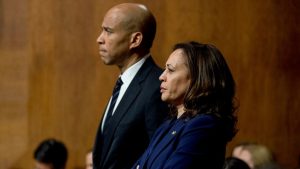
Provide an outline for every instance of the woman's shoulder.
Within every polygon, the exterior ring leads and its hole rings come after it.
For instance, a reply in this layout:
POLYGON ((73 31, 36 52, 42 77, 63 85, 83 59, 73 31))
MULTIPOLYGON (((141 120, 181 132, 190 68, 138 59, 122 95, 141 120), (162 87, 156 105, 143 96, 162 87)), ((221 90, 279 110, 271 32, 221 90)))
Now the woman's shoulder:
POLYGON ((188 121, 193 122, 203 122, 201 121, 206 122, 215 122, 219 120, 220 119, 215 116, 216 115, 210 114, 197 114, 197 115, 189 119, 191 120, 188 121))
POLYGON ((215 116, 211 114, 199 114, 191 118, 186 120, 186 123, 187 127, 200 127, 209 128, 219 126, 221 122, 220 119, 215 116))
POLYGON ((218 138, 223 138, 228 141, 229 140, 232 138, 232 129, 226 120, 223 119, 212 114, 200 114, 195 116, 186 122, 184 132, 186 133, 195 132, 202 133, 200 134, 206 133, 210 135, 218 136, 218 138))

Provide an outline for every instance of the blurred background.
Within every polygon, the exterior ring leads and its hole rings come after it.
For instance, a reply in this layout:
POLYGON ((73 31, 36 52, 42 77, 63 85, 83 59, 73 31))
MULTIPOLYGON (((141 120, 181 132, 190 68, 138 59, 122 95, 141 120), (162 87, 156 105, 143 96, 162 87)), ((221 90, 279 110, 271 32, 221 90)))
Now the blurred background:
POLYGON ((223 53, 231 69, 237 84, 237 99, 239 103, 238 116, 239 120, 238 125, 239 131, 237 135, 228 146, 227 155, 229 155, 234 145, 246 141, 254 141, 268 146, 274 153, 279 163, 287 168, 296 168, 300 154, 300 53, 300 0, 195 0, 109 0, 0 0, 0 169, 28 169, 33 167, 33 152, 36 146, 44 139, 52 137, 64 141, 69 151, 68 169, 79 169, 84 167, 85 154, 92 147, 100 119, 119 72, 116 66, 105 66, 100 59, 96 39, 100 33, 102 19, 106 11, 112 6, 122 2, 137 2, 146 4, 153 12, 157 20, 157 32, 152 51, 155 60, 162 68, 170 53, 172 46, 178 42, 193 40, 216 45, 223 53))

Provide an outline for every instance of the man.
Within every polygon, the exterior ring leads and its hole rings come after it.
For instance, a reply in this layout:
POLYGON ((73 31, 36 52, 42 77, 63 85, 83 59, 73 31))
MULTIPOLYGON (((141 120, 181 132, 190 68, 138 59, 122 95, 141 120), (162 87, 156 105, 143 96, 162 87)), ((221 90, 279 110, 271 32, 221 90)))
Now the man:
POLYGON ((47 139, 40 143, 40 144, 36 149, 34 153, 35 165, 35 169, 65 169, 68 155, 67 149, 63 143, 57 140, 53 139, 47 139))
POLYGON ((93 152, 93 161, 94 169, 122 169, 131 168, 135 162, 144 151, 149 143, 150 138, 166 116, 168 109, 166 104, 161 101, 160 96, 160 84, 159 77, 162 71, 154 62, 150 54, 150 49, 156 33, 156 22, 154 16, 144 5, 131 3, 123 3, 115 6, 108 11, 105 16, 102 23, 102 31, 97 40, 102 61, 107 65, 116 65, 120 69, 121 73, 111 98, 107 106, 100 124, 97 134, 93 152))

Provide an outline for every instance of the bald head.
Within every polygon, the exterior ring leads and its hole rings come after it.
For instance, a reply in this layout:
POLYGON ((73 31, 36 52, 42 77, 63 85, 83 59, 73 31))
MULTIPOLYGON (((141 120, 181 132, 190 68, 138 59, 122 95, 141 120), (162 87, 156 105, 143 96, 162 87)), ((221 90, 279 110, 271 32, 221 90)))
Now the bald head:
POLYGON ((143 38, 140 48, 150 49, 155 36, 156 30, 156 21, 153 15, 149 9, 144 5, 135 3, 123 3, 113 7, 107 12, 106 16, 108 15, 112 15, 117 18, 120 22, 119 24, 130 33, 137 32, 141 32, 143 36, 143 38))

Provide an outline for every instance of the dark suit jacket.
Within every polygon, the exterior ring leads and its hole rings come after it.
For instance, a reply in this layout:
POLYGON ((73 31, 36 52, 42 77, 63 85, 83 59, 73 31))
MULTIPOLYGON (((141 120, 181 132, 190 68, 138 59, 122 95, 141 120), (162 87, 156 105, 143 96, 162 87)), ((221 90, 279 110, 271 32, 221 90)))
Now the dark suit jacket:
POLYGON ((156 66, 152 58, 148 57, 130 84, 109 122, 103 130, 103 134, 101 131, 102 119, 98 129, 93 152, 93 157, 94 169, 122 169, 131 168, 135 161, 140 157, 147 147, 154 132, 159 126, 165 118, 168 111, 167 105, 161 101, 160 86, 159 76, 161 75, 162 71, 159 67, 156 66))
POLYGON ((169 120, 162 124, 153 137, 147 149, 132 168, 136 169, 139 164, 139 169, 221 169, 224 162, 225 155, 226 139, 226 132, 224 124, 221 120, 211 115, 198 115, 191 119, 175 119, 169 120))

